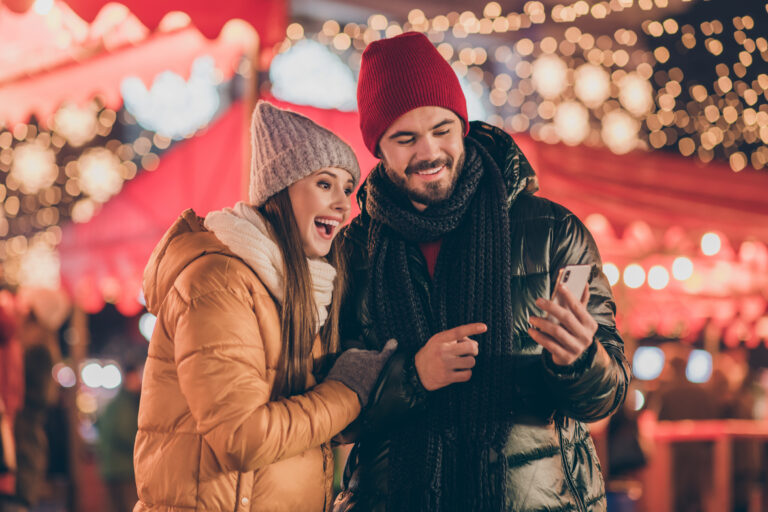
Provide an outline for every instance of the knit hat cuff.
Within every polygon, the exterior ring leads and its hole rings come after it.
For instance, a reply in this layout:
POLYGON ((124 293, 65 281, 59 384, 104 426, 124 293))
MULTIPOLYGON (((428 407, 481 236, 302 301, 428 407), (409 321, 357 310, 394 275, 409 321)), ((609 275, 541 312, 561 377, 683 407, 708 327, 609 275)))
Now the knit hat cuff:
POLYGON ((356 187, 360 177, 359 166, 355 155, 351 148, 346 145, 340 147, 338 144, 327 144, 323 141, 314 140, 296 144, 276 155, 268 161, 259 160, 257 168, 255 160, 251 170, 252 182, 249 188, 249 203, 255 206, 262 206, 268 198, 306 177, 315 171, 327 167, 337 167, 347 170, 352 176, 356 187), (306 155, 312 155, 312 169, 307 169, 303 172, 293 172, 298 162, 306 161, 306 155))
POLYGON ((444 108, 454 113, 462 121, 464 137, 468 134, 469 130, 466 108, 462 111, 463 105, 449 94, 445 93, 441 94, 421 89, 411 90, 411 94, 402 96, 401 103, 394 104, 387 102, 386 91, 382 91, 382 98, 373 100, 371 111, 365 121, 361 121, 361 129, 366 147, 376 156, 378 144, 384 134, 392 125, 398 119, 410 111, 421 107, 432 106, 444 108))

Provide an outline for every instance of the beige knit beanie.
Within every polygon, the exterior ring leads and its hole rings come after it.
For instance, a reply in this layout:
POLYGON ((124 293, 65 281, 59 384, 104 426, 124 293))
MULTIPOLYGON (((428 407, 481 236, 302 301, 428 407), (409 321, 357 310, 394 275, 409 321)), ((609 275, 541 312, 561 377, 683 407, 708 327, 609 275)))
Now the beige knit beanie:
POLYGON ((261 206, 270 197, 321 168, 328 167, 337 167, 349 171, 353 178, 356 186, 360 178, 360 170, 356 156, 351 147, 330 131, 318 125, 308 118, 294 112, 278 108, 268 102, 260 100, 255 107, 252 118, 251 132, 252 157, 250 174, 249 197, 250 203, 255 206, 261 206))

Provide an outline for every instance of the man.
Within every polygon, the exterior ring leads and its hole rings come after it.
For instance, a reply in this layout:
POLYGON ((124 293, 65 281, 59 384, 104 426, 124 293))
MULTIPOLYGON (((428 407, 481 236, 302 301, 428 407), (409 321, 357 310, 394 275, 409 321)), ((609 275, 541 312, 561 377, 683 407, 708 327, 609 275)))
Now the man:
POLYGON ((400 348, 386 368, 359 423, 359 436, 349 459, 345 477, 346 488, 337 501, 337 510, 382 511, 462 511, 605 510, 604 486, 589 432, 582 422, 606 417, 623 402, 629 375, 621 339, 614 326, 614 305, 593 239, 580 221, 563 207, 531 194, 537 190, 534 172, 512 139, 504 132, 481 122, 468 123, 465 99, 452 69, 422 34, 408 33, 369 44, 363 55, 357 94, 361 127, 366 146, 381 160, 357 195, 362 214, 346 229, 344 241, 350 261, 350 289, 342 310, 342 340, 362 340, 366 348, 380 348, 388 338, 397 338, 400 348), (580 262, 593 265, 592 281, 581 300, 559 289, 567 304, 563 308, 548 300, 559 268, 580 262), (543 310, 561 324, 541 318, 543 310), (486 324, 488 331, 472 327, 474 322, 486 324), (455 327, 452 337, 443 331, 455 327))

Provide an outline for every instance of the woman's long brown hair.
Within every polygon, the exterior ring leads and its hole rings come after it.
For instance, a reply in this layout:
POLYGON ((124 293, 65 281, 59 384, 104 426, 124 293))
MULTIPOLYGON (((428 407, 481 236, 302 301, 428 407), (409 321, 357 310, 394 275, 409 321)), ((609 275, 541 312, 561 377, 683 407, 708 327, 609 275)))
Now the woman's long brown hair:
MULTIPOLYGON (((272 398, 286 397, 303 392, 306 388, 307 377, 312 368, 312 348, 315 337, 314 330, 317 320, 317 313, 312 291, 312 279, 287 188, 267 200, 259 210, 270 226, 283 258, 285 272, 283 302, 281 310, 281 328, 282 350, 279 358, 272 398)), ((328 317, 320 333, 323 355, 336 352, 339 345, 339 311, 345 285, 345 260, 339 246, 341 241, 337 235, 327 259, 337 270, 328 317)))

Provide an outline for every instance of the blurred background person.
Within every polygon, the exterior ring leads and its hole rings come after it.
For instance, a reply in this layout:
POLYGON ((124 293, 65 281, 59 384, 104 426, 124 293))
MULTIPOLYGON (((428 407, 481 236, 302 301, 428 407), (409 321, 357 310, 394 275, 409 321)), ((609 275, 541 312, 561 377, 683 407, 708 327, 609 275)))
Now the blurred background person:
MULTIPOLYGON (((690 382, 686 376, 689 349, 677 344, 664 347, 669 354, 664 378, 655 397, 649 400, 656 411, 658 421, 701 420, 717 418, 718 413, 717 400, 710 388, 698 383, 690 382)), ((678 512, 700 512, 704 510, 712 484, 712 457, 711 442, 681 442, 674 445, 672 451, 672 463, 674 479, 674 510, 678 512)))
POLYGON ((23 507, 31 507, 38 503, 47 473, 49 457, 49 444, 45 430, 48 408, 56 402, 57 390, 52 375, 52 367, 60 358, 60 351, 56 335, 39 318, 34 308, 22 312, 17 333, 23 350, 24 396, 23 406, 15 420, 15 436, 17 452, 16 499, 23 507))
POLYGON ((23 372, 23 358, 21 345, 15 335, 14 304, 14 297, 6 290, 1 290, 0 295, 0 430, 0 444, 0 512, 20 510, 20 506, 15 503, 17 458, 16 453, 16 445, 14 437, 14 422, 18 411, 21 407, 24 399, 23 372))
POLYGON ((129 363, 124 368, 124 376, 123 385, 118 393, 106 407, 96 423, 99 434, 97 447, 100 463, 100 471, 106 487, 110 507, 113 512, 129 512, 138 499, 136 489, 133 462, 133 450, 136 436, 142 373, 143 368, 129 363))
POLYGON ((607 425, 606 437, 607 445, 607 452, 606 484, 608 509, 612 512, 633 512, 637 510, 637 502, 642 495, 641 472, 646 466, 648 458, 648 449, 639 432, 636 387, 631 382, 624 403, 610 418, 606 419, 607 425))
MULTIPOLYGON (((716 399, 717 418, 727 420, 754 420, 756 406, 759 390, 755 373, 749 367, 745 350, 737 348, 718 353, 714 359, 712 377, 708 383, 710 391, 716 399)), ((734 512, 747 512, 752 496, 762 488, 761 475, 764 441, 746 438, 736 438, 733 443, 732 468, 733 495, 732 504, 734 512)))

